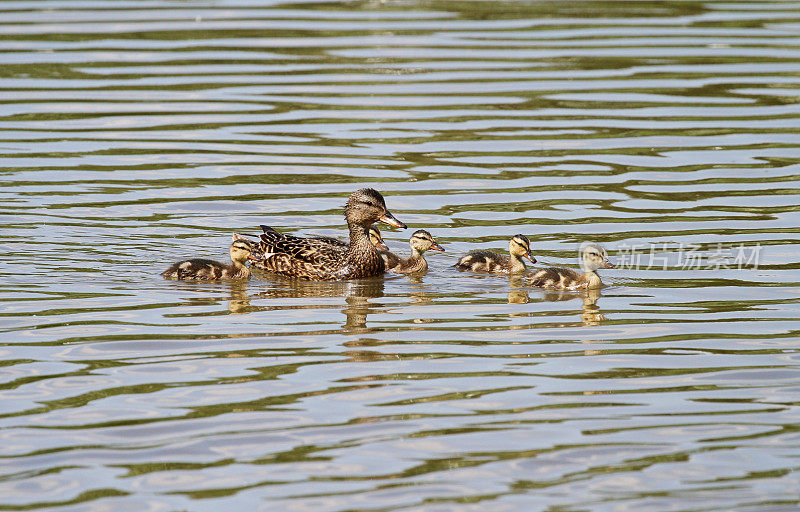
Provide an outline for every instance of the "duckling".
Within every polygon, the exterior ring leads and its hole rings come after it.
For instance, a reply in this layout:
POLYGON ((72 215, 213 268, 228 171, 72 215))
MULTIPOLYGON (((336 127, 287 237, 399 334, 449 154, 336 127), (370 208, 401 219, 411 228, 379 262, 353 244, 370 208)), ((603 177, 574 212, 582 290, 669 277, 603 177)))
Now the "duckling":
POLYGON ((527 237, 521 234, 517 234, 512 237, 509 242, 509 249, 510 257, 492 251, 484 250, 474 250, 462 257, 454 267, 460 270, 466 270, 490 272, 495 273, 508 273, 512 274, 524 272, 526 267, 521 258, 526 257, 533 263, 536 263, 536 259, 532 255, 530 249, 530 243, 527 237))
POLYGON ((253 264, 259 268, 281 275, 311 280, 336 280, 360 278, 380 275, 386 270, 384 261, 370 240, 368 233, 370 225, 379 221, 401 228, 406 228, 405 224, 395 218, 387 209, 382 195, 374 189, 366 188, 355 191, 350 197, 344 212, 350 233, 350 243, 340 246, 321 239, 297 237, 280 233, 268 226, 261 226, 264 232, 261 236, 260 248, 262 257, 253 264))
POLYGON ((371 226, 368 233, 370 241, 374 247, 380 251, 389 251, 389 248, 384 241, 380 232, 378 228, 374 226, 371 226))
POLYGON ((258 243, 247 239, 235 233, 229 250, 232 264, 228 265, 217 261, 206 259, 193 259, 177 262, 161 273, 165 278, 187 280, 247 279, 250 277, 250 270, 244 263, 249 259, 254 259, 260 257, 258 250, 258 243))
POLYGON ((399 274, 407 274, 419 271, 423 271, 427 269, 428 265, 423 255, 424 252, 430 249, 443 252, 446 252, 435 240, 430 233, 425 230, 418 230, 412 234, 409 243, 411 250, 411 256, 406 259, 401 258, 393 253, 386 251, 379 252, 383 259, 387 270, 399 274))
MULTIPOLYGON (((389 247, 385 244, 380 231, 375 225, 369 227, 368 233, 369 239, 373 246, 380 251, 389 251, 389 247)), ((347 243, 333 237, 323 236, 315 236, 310 238, 317 240, 323 241, 330 244, 342 247, 346 247, 347 243)))
POLYGON ((551 289, 569 290, 590 289, 596 289, 602 286, 601 280, 596 270, 600 268, 616 268, 608 259, 606 251, 601 245, 589 242, 582 245, 581 250, 581 265, 584 271, 583 275, 569 268, 553 267, 537 271, 530 277, 530 283, 534 286, 551 289))

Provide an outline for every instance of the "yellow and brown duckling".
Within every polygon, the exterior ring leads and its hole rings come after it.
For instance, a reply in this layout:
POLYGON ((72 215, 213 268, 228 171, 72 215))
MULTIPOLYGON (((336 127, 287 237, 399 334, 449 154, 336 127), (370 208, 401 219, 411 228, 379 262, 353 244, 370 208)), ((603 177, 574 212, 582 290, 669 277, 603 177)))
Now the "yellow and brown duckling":
POLYGON ((583 275, 569 268, 553 267, 537 271, 530 277, 530 285, 549 289, 568 290, 594 289, 602 287, 602 282, 596 271, 600 268, 614 268, 613 264, 609 261, 606 251, 601 245, 592 242, 581 245, 581 265, 584 271, 583 275))
POLYGON ((509 256, 486 250, 474 250, 462 257, 454 267, 460 270, 466 270, 499 273, 507 273, 512 274, 524 272, 526 269, 525 263, 521 259, 526 256, 532 263, 536 263, 536 259, 532 256, 530 248, 530 243, 527 237, 521 234, 517 234, 512 237, 509 242, 509 256))
POLYGON ((400 274, 409 274, 415 272, 427 270, 428 265, 423 255, 426 250, 445 251, 435 240, 430 233, 425 230, 418 230, 412 234, 409 243, 411 250, 411 254, 409 258, 402 258, 390 252, 384 251, 379 253, 383 258, 387 271, 400 274))
POLYGON ((377 227, 371 226, 368 233, 370 241, 374 247, 380 251, 389 251, 389 248, 384 241, 382 237, 381 233, 377 227))
POLYGON ((229 250, 232 263, 229 265, 218 261, 206 259, 193 259, 177 262, 160 274, 166 278, 184 280, 208 280, 231 279, 248 279, 250 275, 250 270, 245 264, 248 259, 252 260, 259 258, 258 243, 234 233, 233 240, 229 250))
POLYGON ((316 238, 306 238, 283 234, 263 225, 260 245, 261 257, 254 265, 269 272, 285 276, 313 280, 338 280, 368 277, 383 274, 385 270, 384 260, 370 240, 369 229, 372 224, 379 221, 396 227, 405 228, 405 224, 396 219, 387 209, 382 195, 374 189, 366 188, 355 191, 350 197, 344 212, 350 234, 349 243, 341 245, 333 244, 328 240, 316 238))

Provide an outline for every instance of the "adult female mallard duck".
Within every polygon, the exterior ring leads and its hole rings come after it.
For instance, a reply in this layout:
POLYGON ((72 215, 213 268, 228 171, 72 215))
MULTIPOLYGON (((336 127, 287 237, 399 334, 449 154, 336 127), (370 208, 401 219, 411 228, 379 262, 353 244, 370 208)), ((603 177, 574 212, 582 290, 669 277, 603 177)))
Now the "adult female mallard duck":
POLYGON ((521 258, 526 257, 533 263, 536 263, 536 259, 531 255, 529 239, 524 235, 518 234, 512 237, 509 242, 509 249, 510 257, 492 251, 484 250, 475 250, 462 257, 453 267, 462 270, 482 271, 496 273, 520 273, 525 271, 526 267, 521 258))
POLYGON ((614 268, 614 266, 608 259, 606 251, 601 245, 589 242, 582 245, 581 250, 581 265, 584 271, 583 275, 569 268, 553 267, 537 271, 530 277, 530 283, 534 286, 551 289, 568 290, 593 289, 599 288, 603 285, 596 270, 600 268, 614 268))
POLYGON ((260 257, 258 250, 259 244, 234 233, 233 240, 229 250, 232 264, 228 265, 214 260, 204 259, 193 259, 177 262, 161 273, 165 278, 187 280, 246 279, 250 277, 250 270, 244 263, 249 259, 255 259, 260 257))
POLYGON ((330 243, 330 239, 306 238, 283 234, 263 225, 260 246, 262 258, 254 263, 257 267, 276 274, 312 280, 337 280, 359 278, 379 275, 385 272, 384 261, 371 242, 368 232, 373 223, 380 221, 396 227, 405 228, 405 224, 396 219, 387 209, 382 195, 374 189, 366 188, 355 191, 351 195, 345 209, 345 216, 350 234, 349 243, 341 245, 330 243))
POLYGON ((411 250, 411 257, 404 259, 386 250, 379 253, 383 257, 386 269, 394 273, 405 274, 426 270, 429 267, 423 255, 424 252, 430 249, 443 252, 445 251, 435 240, 430 233, 424 230, 418 230, 412 234, 409 243, 411 250))

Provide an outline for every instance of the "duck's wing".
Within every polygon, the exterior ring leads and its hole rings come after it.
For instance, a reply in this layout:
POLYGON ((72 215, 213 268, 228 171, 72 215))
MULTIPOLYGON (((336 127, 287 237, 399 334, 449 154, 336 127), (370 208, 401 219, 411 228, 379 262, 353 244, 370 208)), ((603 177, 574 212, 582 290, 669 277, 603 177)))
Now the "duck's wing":
POLYGON ((335 273, 344 261, 348 245, 337 246, 315 238, 306 238, 283 234, 267 226, 261 226, 264 232, 260 237, 260 250, 262 257, 253 263, 256 267, 278 274, 309 279, 328 279, 335 278, 335 273))
POLYGON ((312 240, 316 240, 336 247, 340 247, 344 248, 348 247, 348 243, 336 238, 325 236, 319 235, 315 235, 307 239, 312 240))

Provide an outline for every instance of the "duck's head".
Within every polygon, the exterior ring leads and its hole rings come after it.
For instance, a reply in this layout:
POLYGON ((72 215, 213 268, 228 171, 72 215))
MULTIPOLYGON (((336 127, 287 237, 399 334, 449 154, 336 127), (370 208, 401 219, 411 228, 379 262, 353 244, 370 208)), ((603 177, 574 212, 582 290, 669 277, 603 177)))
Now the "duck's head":
POLYGON ((591 242, 584 242, 581 246, 581 265, 584 270, 588 272, 592 272, 600 268, 614 268, 614 266, 609 260, 605 249, 599 244, 591 242))
POLYGON ((536 259, 532 256, 531 252, 529 239, 525 235, 517 234, 512 237, 509 242, 509 253, 519 258, 526 257, 533 263, 536 263, 536 259))
POLYGON ((358 190, 351 194, 345 209, 345 214, 348 224, 354 224, 367 226, 379 221, 400 228, 405 229, 406 225, 397 219, 387 210, 383 196, 375 190, 370 188, 364 188, 358 190))
POLYGON ((378 228, 373 225, 369 229, 368 233, 370 241, 375 248, 384 251, 389 251, 389 247, 386 245, 378 228))
POLYGON ((430 249, 443 252, 445 251, 435 240, 430 233, 425 230, 418 230, 413 233, 409 241, 409 244, 412 250, 422 253, 430 249))
POLYGON ((257 260, 262 257, 258 242, 247 238, 234 232, 232 239, 232 243, 230 247, 230 254, 232 261, 244 262, 249 259, 252 260, 257 260))

